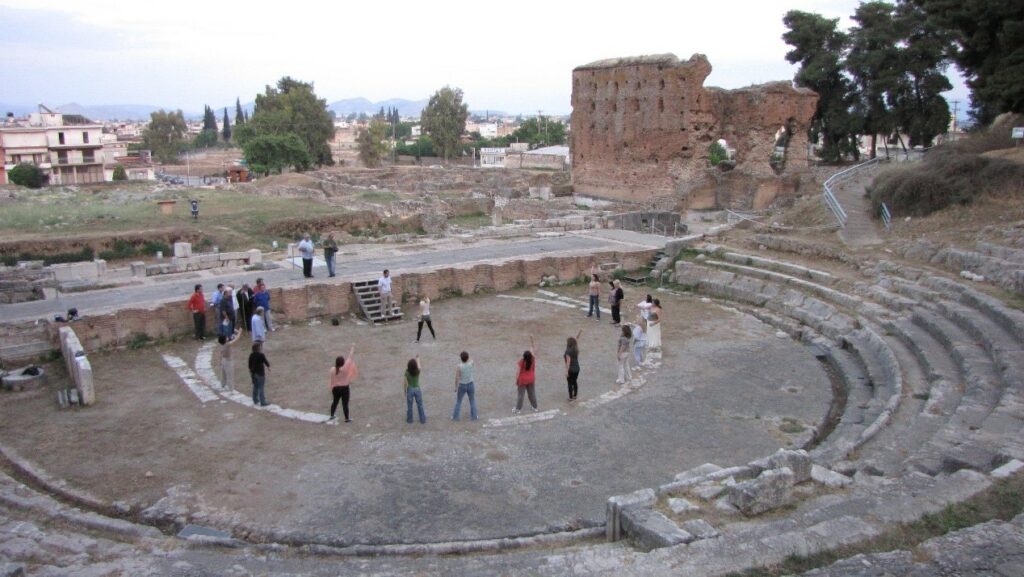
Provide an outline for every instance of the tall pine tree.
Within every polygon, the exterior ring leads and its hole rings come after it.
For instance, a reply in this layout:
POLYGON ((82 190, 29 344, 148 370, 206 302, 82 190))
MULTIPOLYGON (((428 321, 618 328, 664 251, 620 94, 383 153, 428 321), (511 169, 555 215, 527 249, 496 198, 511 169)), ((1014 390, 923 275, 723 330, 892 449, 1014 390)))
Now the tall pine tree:
POLYGON ((245 123, 246 119, 245 113, 240 103, 240 99, 236 98, 236 102, 235 125, 236 127, 240 125, 245 123))
POLYGON ((232 134, 231 124, 230 123, 226 106, 223 110, 223 118, 222 137, 225 142, 230 142, 232 134))

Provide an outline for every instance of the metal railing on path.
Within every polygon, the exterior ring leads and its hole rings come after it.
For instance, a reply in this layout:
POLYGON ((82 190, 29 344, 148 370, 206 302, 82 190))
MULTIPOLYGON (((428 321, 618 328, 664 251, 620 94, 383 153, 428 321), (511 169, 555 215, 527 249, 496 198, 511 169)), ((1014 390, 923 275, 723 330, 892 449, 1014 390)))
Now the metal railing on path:
POLYGON ((845 227, 848 216, 836 197, 833 190, 833 186, 857 174, 866 168, 874 165, 882 161, 882 157, 876 157, 865 162, 853 166, 843 170, 833 175, 824 182, 823 189, 824 198, 826 203, 833 213, 837 220, 840 227, 845 227))

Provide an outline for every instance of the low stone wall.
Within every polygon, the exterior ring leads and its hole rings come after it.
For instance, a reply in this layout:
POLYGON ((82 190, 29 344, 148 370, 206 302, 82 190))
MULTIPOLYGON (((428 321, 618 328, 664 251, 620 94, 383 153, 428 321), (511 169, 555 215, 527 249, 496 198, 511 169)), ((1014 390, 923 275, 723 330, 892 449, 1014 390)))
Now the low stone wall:
POLYGON ((77 391, 80 404, 84 406, 92 405, 95 401, 95 397, 92 368, 84 349, 75 332, 71 327, 63 326, 58 331, 60 346, 68 374, 74 387, 77 391))
MULTIPOLYGON (((481 264, 468 268, 447 268, 426 272, 403 273, 395 276, 392 287, 395 301, 405 304, 415 303, 421 293, 435 300, 454 296, 503 292, 524 286, 537 285, 546 277, 554 277, 561 281, 571 281, 586 275, 592 266, 616 261, 626 270, 637 269, 649 262, 656 250, 651 249, 632 252, 611 251, 582 256, 549 257, 536 260, 511 261, 500 264, 481 264)), ((126 308, 106 314, 88 315, 73 324, 84 351, 91 352, 105 349, 126 347, 144 335, 153 341, 188 334, 192 331, 192 318, 183 299, 146 308, 126 308)), ((296 322, 318 317, 340 316, 360 311, 350 283, 329 283, 325 282, 271 289, 271 309, 275 321, 296 322)), ((59 331, 68 326, 58 323, 49 323, 51 344, 55 349, 60 342, 59 331)), ((215 328, 215 315, 209 312, 206 316, 208 332, 215 328)))
POLYGON ((238 267, 262 263, 262 252, 256 248, 245 252, 222 252, 194 255, 183 257, 172 257, 169 262, 151 264, 147 265, 141 262, 132 263, 132 276, 152 276, 190 271, 228 267, 238 267))
POLYGON ((53 272, 40 266, 17 266, 15 267, 0 267, 0 304, 7 304, 46 299, 46 289, 56 289, 57 283, 53 272))

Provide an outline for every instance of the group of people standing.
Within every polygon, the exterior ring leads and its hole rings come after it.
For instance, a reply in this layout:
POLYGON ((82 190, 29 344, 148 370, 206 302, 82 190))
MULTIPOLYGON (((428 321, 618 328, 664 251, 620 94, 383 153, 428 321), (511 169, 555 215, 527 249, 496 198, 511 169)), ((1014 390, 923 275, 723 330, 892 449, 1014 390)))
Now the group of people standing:
MULTIPOLYGON (((313 266, 315 250, 315 246, 310 234, 306 233, 296 247, 300 254, 303 267, 303 276, 306 278, 313 278, 312 270, 313 266)), ((326 239, 321 243, 323 248, 324 255, 329 277, 336 277, 336 257, 338 250, 338 244, 333 233, 329 233, 326 239)))
MULTIPOLYGON (((244 331, 250 333, 252 344, 248 364, 252 385, 252 401, 255 406, 268 406, 265 391, 266 376, 271 364, 262 349, 269 331, 274 331, 270 311, 270 294, 262 278, 256 278, 255 289, 246 283, 237 290, 231 285, 218 284, 213 298, 208 304, 198 283, 187 305, 194 318, 196 339, 205 340, 205 313, 208 305, 216 314, 222 384, 225 388, 234 389, 232 349, 244 331)), ((632 369, 643 364, 647 350, 660 350, 662 310, 660 301, 649 294, 637 306, 638 312, 635 323, 623 323, 622 318, 623 288, 618 280, 611 280, 608 298, 612 314, 611 325, 620 328, 616 349, 618 372, 616 384, 624 384, 632 380, 632 369)), ((350 410, 351 386, 359 375, 354 344, 345 356, 338 355, 327 377, 332 399, 327 423, 334 420, 340 402, 345 422, 351 422, 350 410)), ((539 411, 536 392, 537 356, 534 338, 531 334, 528 348, 517 361, 515 385, 517 397, 513 414, 520 414, 526 398, 534 412, 539 411)), ((461 351, 455 370, 454 386, 456 397, 451 419, 459 421, 463 399, 468 398, 471 420, 477 420, 475 366, 467 351, 461 351)), ((406 398, 406 422, 413 423, 415 403, 420 424, 427 422, 421 385, 422 364, 418 355, 406 362, 402 388, 406 398)), ((563 360, 569 403, 578 399, 578 381, 581 370, 579 342, 584 332, 581 328, 574 336, 567 337, 563 360)), ((594 270, 588 285, 589 307, 587 317, 601 317, 600 299, 602 283, 594 270)), ((430 312, 430 299, 424 295, 417 300, 419 309, 416 343, 420 341, 424 324, 436 340, 430 312)), ((378 280, 379 295, 386 312, 391 310, 391 277, 387 269, 378 280)), ((304 262, 304 273, 311 268, 306 265, 306 249, 302 245, 310 241, 307 234, 300 245, 304 262)), ((333 263, 329 260, 329 272, 334 277, 333 263)), ((327 242, 333 242, 333 235, 329 235, 327 242)))

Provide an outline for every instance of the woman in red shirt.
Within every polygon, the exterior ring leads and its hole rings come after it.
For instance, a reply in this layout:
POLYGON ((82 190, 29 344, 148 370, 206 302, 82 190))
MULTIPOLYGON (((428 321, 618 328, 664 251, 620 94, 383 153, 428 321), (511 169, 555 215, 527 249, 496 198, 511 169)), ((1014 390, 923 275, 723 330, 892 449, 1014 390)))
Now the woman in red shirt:
POLYGON ((523 358, 518 361, 518 370, 516 382, 517 390, 517 403, 513 414, 520 414, 523 404, 524 393, 528 395, 531 406, 534 413, 538 410, 535 391, 535 383, 536 361, 534 339, 532 335, 530 337, 530 349, 523 352, 523 358))
POLYGON ((194 291, 189 300, 187 306, 192 313, 194 322, 195 338, 199 340, 205 340, 205 311, 206 303, 201 284, 195 284, 194 291))

